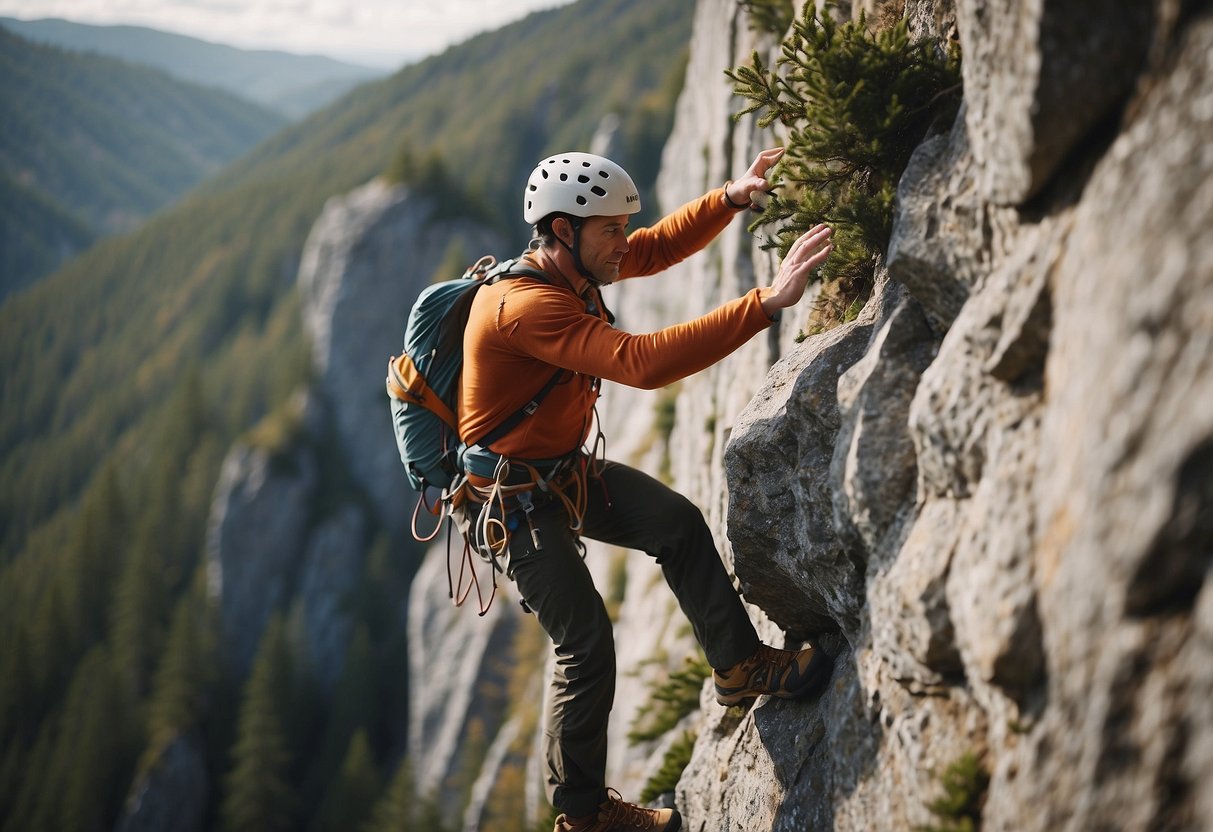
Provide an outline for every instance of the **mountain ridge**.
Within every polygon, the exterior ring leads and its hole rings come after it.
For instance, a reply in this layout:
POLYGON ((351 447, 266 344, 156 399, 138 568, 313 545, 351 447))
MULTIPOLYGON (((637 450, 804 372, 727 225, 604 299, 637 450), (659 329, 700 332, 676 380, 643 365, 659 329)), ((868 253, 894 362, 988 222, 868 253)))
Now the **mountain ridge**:
POLYGON ((229 93, 177 80, 160 71, 113 59, 33 43, 0 28, 0 106, 7 115, 0 129, 0 172, 22 188, 8 190, 18 207, 24 194, 35 193, 57 207, 51 212, 14 211, 5 223, 5 233, 16 245, 5 253, 6 267, 0 278, 0 298, 60 264, 81 247, 48 245, 42 241, 81 240, 81 234, 73 227, 83 221, 90 232, 86 240, 129 230, 282 126, 283 118, 229 93))
MULTIPOLYGON (((291 407, 295 394, 315 379, 298 278, 306 239, 321 213, 396 168, 405 178, 387 187, 402 194, 428 250, 425 267, 401 244, 392 245, 413 283, 430 279, 418 267, 449 273, 483 253, 444 243, 444 180, 485 200, 503 217, 517 218, 524 175, 543 153, 600 140, 621 158, 659 157, 683 73, 691 10, 682 0, 583 2, 529 18, 354 91, 332 107, 284 130, 130 234, 104 240, 0 309, 0 596, 10 600, 0 618, 14 649, 0 653, 1 827, 71 828, 70 818, 114 819, 127 800, 148 808, 142 775, 172 779, 173 760, 181 752, 212 779, 201 815, 217 824, 236 785, 228 765, 250 748, 230 741, 259 727, 270 664, 295 675, 278 722, 290 735, 291 772, 243 759, 239 770, 279 779, 307 812, 339 800, 342 756, 369 735, 373 766, 387 775, 403 753, 404 668, 400 610, 415 561, 401 539, 360 508, 367 498, 334 440, 291 407), (293 597, 270 597, 266 640, 253 631, 251 680, 200 647, 217 634, 211 626, 216 575, 206 558, 225 454, 232 447, 253 448, 238 493, 291 482, 291 470, 313 471, 303 518, 315 571, 301 570, 283 592, 315 592, 321 605, 301 621, 288 613, 293 597), (333 685, 330 712, 313 697, 312 646, 296 628, 324 628, 324 609, 355 625, 349 644, 335 644, 320 677, 333 685), (88 690, 115 704, 102 726, 90 710, 89 754, 75 754, 76 725, 64 721, 88 690), (360 539, 369 545, 363 565, 343 557, 360 539), (576 56, 562 47, 574 40, 587 44, 576 56), (325 579, 333 565, 350 584, 325 579), (308 448, 293 448, 303 426, 308 448)), ((522 220, 502 219, 498 237, 465 239, 466 245, 509 257, 526 243, 522 220)), ((349 379, 362 395, 382 403, 381 370, 367 366, 349 379)), ((168 807, 197 801, 169 794, 168 807)), ((256 510, 245 518, 264 529, 256 510)))
POLYGON ((58 18, 21 19, 0 16, 0 25, 31 41, 109 56, 159 69, 183 80, 222 89, 296 119, 331 103, 355 85, 388 74, 387 70, 351 63, 320 55, 304 55, 278 50, 248 49, 144 26, 87 24, 58 18))

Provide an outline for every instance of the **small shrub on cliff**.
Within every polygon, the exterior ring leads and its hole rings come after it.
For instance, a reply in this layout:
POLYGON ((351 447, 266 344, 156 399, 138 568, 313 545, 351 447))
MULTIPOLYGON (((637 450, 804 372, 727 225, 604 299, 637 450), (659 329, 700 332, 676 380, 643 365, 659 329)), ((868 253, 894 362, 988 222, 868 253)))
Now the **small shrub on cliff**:
POLYGON ((981 812, 989 782, 989 776, 976 755, 972 753, 966 753, 946 768, 940 777, 943 794, 932 802, 927 807, 938 820, 930 825, 917 827, 917 832, 979 832, 981 819, 981 812))
POLYGON ((740 0, 741 7, 747 11, 749 27, 756 31, 768 31, 781 36, 787 31, 795 17, 795 9, 793 0, 740 0))
POLYGON ((383 174, 385 180, 391 184, 403 184, 435 202, 435 210, 430 218, 431 222, 446 220, 469 219, 492 226, 496 220, 481 196, 460 185, 452 175, 446 161, 439 151, 431 151, 427 154, 419 154, 407 145, 400 148, 383 174))
POLYGON ((778 191, 750 229, 775 225, 774 236, 763 246, 785 255, 795 239, 819 221, 829 222, 834 229, 834 253, 820 271, 821 281, 841 284, 840 308, 846 309, 869 288, 876 258, 883 253, 889 240, 896 186, 911 154, 935 119, 954 119, 960 93, 958 51, 943 55, 933 42, 911 42, 904 19, 877 33, 868 29, 866 18, 838 24, 828 12, 819 17, 810 2, 782 44, 781 55, 772 69, 755 51, 750 64, 726 72, 736 92, 751 102, 736 117, 760 111, 759 128, 778 122, 787 132, 786 153, 774 170, 778 191))
POLYGON ((712 673, 704 655, 700 654, 687 660, 682 668, 671 673, 666 681, 655 686, 651 692, 649 702, 640 708, 628 736, 630 742, 634 744, 658 739, 674 728, 683 718, 697 709, 704 680, 712 673))
POLYGON ((642 804, 650 803, 664 794, 674 791, 683 772, 691 759, 697 735, 691 731, 686 731, 671 744, 664 757, 660 768, 642 789, 639 799, 642 804))

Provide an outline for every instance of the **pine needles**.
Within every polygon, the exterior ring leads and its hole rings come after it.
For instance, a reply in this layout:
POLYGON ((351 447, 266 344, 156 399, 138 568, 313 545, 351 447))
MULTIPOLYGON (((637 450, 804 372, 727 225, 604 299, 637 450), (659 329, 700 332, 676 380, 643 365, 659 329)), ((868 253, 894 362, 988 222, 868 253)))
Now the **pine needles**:
POLYGON ((845 309, 853 304, 855 292, 869 286, 877 257, 884 253, 889 240, 896 187, 910 156, 934 121, 954 119, 960 96, 958 51, 943 54, 931 41, 910 42, 905 20, 875 34, 868 29, 866 19, 838 24, 828 12, 818 17, 812 4, 806 4, 802 16, 794 22, 774 67, 769 67, 755 51, 750 64, 726 72, 736 92, 750 102, 735 118, 757 112, 760 129, 779 123, 787 133, 786 154, 774 171, 778 190, 750 230, 774 225, 774 235, 762 246, 785 255, 797 237, 822 220, 834 227, 834 252, 820 272, 822 282, 842 284, 845 309))

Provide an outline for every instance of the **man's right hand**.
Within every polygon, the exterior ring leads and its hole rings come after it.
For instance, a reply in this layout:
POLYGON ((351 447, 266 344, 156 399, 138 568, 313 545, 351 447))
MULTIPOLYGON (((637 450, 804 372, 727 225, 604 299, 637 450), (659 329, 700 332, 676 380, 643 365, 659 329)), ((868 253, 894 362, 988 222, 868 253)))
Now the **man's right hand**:
POLYGON ((832 250, 830 239, 833 230, 824 224, 818 224, 796 240, 783 261, 772 285, 760 290, 761 305, 768 316, 772 318, 781 309, 795 305, 802 297, 813 270, 825 262, 832 250))

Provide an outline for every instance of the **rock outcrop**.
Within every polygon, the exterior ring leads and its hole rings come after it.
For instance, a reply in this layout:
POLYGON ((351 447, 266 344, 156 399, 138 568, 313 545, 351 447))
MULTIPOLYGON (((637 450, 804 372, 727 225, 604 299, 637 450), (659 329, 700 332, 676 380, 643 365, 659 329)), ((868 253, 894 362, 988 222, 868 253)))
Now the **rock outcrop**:
POLYGON ((284 611, 293 593, 294 583, 309 529, 312 503, 318 487, 318 465, 308 445, 300 445, 281 455, 250 445, 238 445, 230 451, 220 473, 207 539, 207 572, 210 595, 217 600, 222 652, 237 679, 248 675, 263 631, 274 610, 284 611))
MULTIPOLYGON (((207 543, 209 590, 218 603, 222 651, 236 680, 246 677, 266 623, 273 613, 293 614, 321 695, 331 694, 341 674, 353 628, 349 600, 362 577, 366 551, 376 533, 386 532, 393 541, 403 540, 411 502, 399 465, 383 383, 387 356, 400 349, 407 312, 418 295, 458 251, 481 253, 501 249, 493 234, 470 222, 438 219, 434 201, 378 180, 346 196, 330 199, 307 241, 299 275, 303 319, 313 347, 314 388, 300 394, 283 415, 273 447, 258 445, 258 431, 230 451, 217 485, 207 543)), ((400 598, 402 629, 406 599, 400 598)))
POLYGON ((205 756, 198 740, 188 736, 179 736, 167 744, 145 771, 134 783, 122 817, 117 827, 118 832, 159 832, 170 829, 176 832, 195 832, 204 828, 210 779, 205 756))
POLYGON ((486 252, 505 256, 506 249, 496 235, 473 221, 437 218, 437 203, 407 187, 376 180, 350 194, 330 199, 315 225, 303 252, 298 281, 306 327, 311 340, 317 392, 330 405, 336 437, 356 488, 361 489, 376 510, 379 526, 394 532, 404 532, 407 501, 402 499, 399 457, 393 443, 390 414, 384 392, 387 358, 400 352, 408 312, 420 291, 436 279, 458 278, 459 273, 437 274, 453 251, 462 268, 486 252))
MULTIPOLYGON (((1179 5, 974 2, 906 4, 924 20, 956 19, 964 55, 965 106, 953 129, 926 139, 903 178, 885 282, 859 320, 786 350, 744 412, 717 416, 733 426, 725 459, 733 560, 744 593, 794 642, 812 635, 838 658, 832 686, 816 703, 760 702, 742 716, 722 711, 705 695, 696 751, 677 792, 689 829, 898 829, 943 822, 930 808, 948 768, 971 755, 989 774, 988 790, 970 795, 984 829, 1204 829, 1213 823, 1205 785, 1211 775, 1208 574, 1213 543, 1213 327, 1213 144, 1213 17, 1179 5)), ((737 133, 722 123, 697 142, 738 148, 737 133)), ((709 381, 684 382, 676 402, 705 397, 709 381)), ((742 61, 749 48, 735 22, 732 54, 742 61)))

